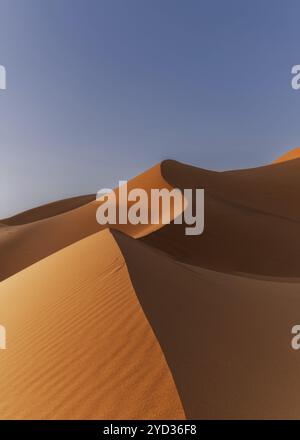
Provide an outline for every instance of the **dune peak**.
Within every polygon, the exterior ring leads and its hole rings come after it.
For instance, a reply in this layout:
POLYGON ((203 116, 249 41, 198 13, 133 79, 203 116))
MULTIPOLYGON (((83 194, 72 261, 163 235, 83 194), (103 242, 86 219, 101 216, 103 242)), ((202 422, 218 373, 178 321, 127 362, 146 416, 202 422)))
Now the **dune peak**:
POLYGON ((273 163, 279 163, 300 158, 300 147, 297 147, 285 153, 275 160, 274 159, 273 163))

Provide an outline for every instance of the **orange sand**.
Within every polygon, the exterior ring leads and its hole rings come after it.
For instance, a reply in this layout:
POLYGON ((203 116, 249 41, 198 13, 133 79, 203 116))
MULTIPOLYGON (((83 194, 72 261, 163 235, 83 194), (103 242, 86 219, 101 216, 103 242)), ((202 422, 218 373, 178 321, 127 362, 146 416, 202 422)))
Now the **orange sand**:
POLYGON ((0 288, 0 323, 7 328, 7 350, 0 350, 0 418, 132 419, 141 418, 191 418, 300 418, 299 354, 290 348, 291 328, 298 321, 300 306, 300 203, 300 148, 278 159, 275 164, 252 169, 221 172, 210 171, 172 161, 165 161, 129 182, 129 189, 141 187, 149 191, 153 188, 205 188, 205 230, 201 236, 184 236, 185 225, 117 225, 114 231, 105 230, 96 223, 96 210, 100 203, 87 196, 56 202, 0 221, 0 288))
POLYGON ((272 163, 280 163, 286 161, 293 160, 299 158, 300 158, 300 147, 294 149, 289 151, 281 156, 272 163))
POLYGON ((125 262, 112 235, 106 230, 78 242, 24 270, 0 284, 0 319, 7 331, 7 350, 0 350, 0 419, 111 419, 164 418, 169 419, 184 418, 184 413, 171 375, 162 352, 141 308, 129 278, 125 262))
MULTIPOLYGON (((99 203, 95 200, 74 209, 74 199, 68 200, 48 205, 26 212, 12 218, 0 221, 0 280, 8 277, 30 265, 67 246, 104 228, 96 222, 96 213, 99 203), (53 215, 56 210, 60 210, 58 215, 53 215), (25 224, 19 224, 22 218, 25 224)), ((143 188, 148 192, 153 188, 172 188, 161 176, 160 164, 128 182, 128 190, 135 188, 143 188)), ((141 237, 158 229, 163 225, 117 225, 116 228, 134 237, 141 237)), ((84 203, 83 197, 78 199, 76 203, 84 203)), ((116 193, 118 198, 118 189, 116 193)))

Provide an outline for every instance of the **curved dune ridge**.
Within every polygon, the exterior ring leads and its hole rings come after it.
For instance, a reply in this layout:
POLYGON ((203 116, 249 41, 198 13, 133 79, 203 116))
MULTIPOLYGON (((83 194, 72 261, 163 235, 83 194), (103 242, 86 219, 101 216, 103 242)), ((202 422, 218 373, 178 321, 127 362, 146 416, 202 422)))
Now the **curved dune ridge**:
POLYGON ((279 163, 283 162, 300 158, 300 147, 298 147, 296 148, 291 150, 281 156, 274 161, 273 163, 279 163))
MULTIPOLYGON (((59 206, 54 204, 44 206, 39 209, 32 210, 9 219, 0 221, 0 279, 4 279, 32 264, 65 247, 104 228, 96 220, 96 212, 100 202, 94 200, 74 209, 74 201, 69 200, 59 202, 59 206), (19 224, 21 218, 25 219, 24 224, 19 224), (52 215, 55 210, 59 210, 58 215, 52 215), (48 211, 49 216, 45 217, 48 211)), ((160 165, 157 165, 128 182, 128 191, 135 188, 141 188, 149 192, 153 188, 172 188, 163 178, 160 169, 160 165)), ((138 237, 148 234, 161 227, 161 217, 158 225, 134 225, 126 224, 113 226, 119 230, 134 237, 138 237)), ((115 194, 118 201, 118 188, 115 194)))
POLYGON ((145 317, 129 278, 124 259, 111 233, 107 230, 82 240, 50 256, 2 282, 0 286, 0 311, 1 324, 5 325, 8 337, 6 350, 0 352, 0 419, 136 419, 140 418, 159 419, 181 419, 185 417, 173 380, 160 347, 145 317))
POLYGON ((183 188, 205 188, 205 229, 203 234, 198 236, 186 236, 184 232, 185 225, 170 224, 143 238, 144 242, 166 252, 179 261, 224 272, 253 274, 261 276, 300 277, 300 206, 299 202, 300 184, 300 158, 293 161, 252 169, 222 172, 215 172, 201 169, 173 161, 164 161, 161 166, 162 176, 174 187, 183 188))
POLYGON ((34 208, 13 216, 9 218, 1 220, 2 225, 12 226, 25 224, 34 222, 40 220, 58 215, 76 208, 86 204, 95 200, 95 194, 90 195, 78 196, 53 202, 34 208))
MULTIPOLYGON (((299 232, 300 208, 298 197, 300 186, 300 158, 295 160, 253 169, 222 172, 210 171, 172 161, 165 161, 133 179, 128 183, 128 188, 144 188, 149 192, 153 188, 205 188, 205 230, 202 235, 189 237, 184 234, 185 225, 129 225, 111 225, 115 228, 135 238, 140 238, 183 262, 226 272, 233 272, 272 276, 281 276, 298 277, 300 273, 298 262, 300 257, 300 236, 299 232)), ((96 221, 96 211, 99 203, 95 200, 76 208, 53 216, 30 222, 27 214, 26 224, 11 226, 0 224, 0 279, 4 279, 43 258, 83 238, 103 229, 96 221)))
POLYGON ((0 418, 116 418, 223 418, 299 418, 300 381, 298 384, 299 356, 290 348, 291 328, 297 321, 300 281, 300 158, 257 168, 220 172, 211 171, 169 160, 162 162, 129 182, 129 188, 144 188, 149 193, 152 188, 205 188, 205 230, 201 236, 185 236, 185 225, 111 225, 111 232, 96 223, 96 212, 99 202, 81 199, 55 203, 0 221, 0 289, 0 323, 7 327, 8 349, 0 351, 0 395, 8 397, 0 401, 0 418))
POLYGON ((146 315, 159 341, 173 375, 186 415, 188 419, 300 419, 300 383, 299 378, 300 360, 299 353, 291 349, 291 329, 299 320, 300 298, 299 294, 300 282, 282 282, 261 280, 221 273, 180 263, 148 245, 115 231, 113 234, 124 256, 135 291, 146 315))

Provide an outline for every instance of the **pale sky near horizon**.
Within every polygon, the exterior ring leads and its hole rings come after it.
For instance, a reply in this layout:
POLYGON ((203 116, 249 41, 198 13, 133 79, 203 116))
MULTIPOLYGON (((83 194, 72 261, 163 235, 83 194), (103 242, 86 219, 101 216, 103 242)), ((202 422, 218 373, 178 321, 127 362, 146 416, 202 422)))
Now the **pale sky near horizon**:
POLYGON ((249 1, 231 0, 22 0, 0 0, 0 64, 7 69, 7 91, 0 90, 0 131, 1 165, 0 218, 57 199, 94 192, 103 187, 115 187, 119 180, 128 179, 167 157, 205 168, 220 170, 258 166, 271 161, 285 151, 300 145, 300 92, 291 88, 291 67, 300 63, 299 23, 300 5, 298 0, 255 0, 249 1))

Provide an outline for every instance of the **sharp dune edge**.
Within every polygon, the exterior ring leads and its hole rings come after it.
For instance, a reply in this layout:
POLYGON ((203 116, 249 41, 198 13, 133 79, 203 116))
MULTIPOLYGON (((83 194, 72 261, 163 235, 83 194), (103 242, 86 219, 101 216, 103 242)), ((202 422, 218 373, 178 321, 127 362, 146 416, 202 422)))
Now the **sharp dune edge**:
POLYGON ((279 163, 287 161, 296 159, 300 157, 300 147, 293 149, 284 154, 280 157, 275 160, 274 163, 279 163))
MULTIPOLYGON (((59 202, 57 207, 55 203, 41 207, 41 214, 37 208, 9 219, 0 220, 0 279, 4 279, 47 256, 83 238, 103 229, 96 221, 96 210, 99 205, 94 196, 93 201, 74 208, 74 203, 69 200, 59 202), (21 218, 26 218, 25 224, 19 224, 21 218), (54 210, 59 210, 59 215, 53 215, 54 210), (32 222, 29 222, 31 216, 32 222)), ((152 188, 172 188, 161 176, 160 165, 157 165, 128 182, 128 190, 135 188, 142 188, 148 191, 152 188)), ((139 237, 148 234, 161 227, 161 225, 115 225, 118 229, 134 237, 139 237)))
POLYGON ((2 282, 0 289, 0 309, 1 323, 6 326, 8 337, 8 349, 1 352, 0 373, 0 419, 135 419, 139 418, 162 419, 184 418, 184 412, 164 356, 138 301, 130 280, 123 257, 110 232, 106 230, 78 242, 37 263, 2 282))
POLYGON ((300 418, 300 383, 299 378, 300 362, 299 353, 291 349, 291 340, 290 329, 298 321, 300 305, 300 283, 263 281, 217 272, 180 263, 151 247, 117 232, 113 232, 125 258, 131 279, 139 300, 163 350, 172 373, 188 419, 239 419, 300 418))
POLYGON ((205 232, 199 236, 184 236, 184 225, 171 224, 143 238, 144 242, 163 250, 182 262, 223 272, 252 274, 269 277, 300 277, 300 205, 299 201, 300 183, 300 158, 293 161, 252 169, 222 172, 213 172, 172 161, 164 161, 161 167, 162 175, 173 187, 184 188, 205 188, 205 232))
POLYGON ((290 329, 298 320, 300 279, 300 206, 298 199, 300 188, 300 158, 258 168, 221 172, 210 171, 171 161, 165 161, 129 182, 129 188, 205 188, 205 230, 202 236, 184 236, 184 225, 117 225, 113 231, 101 230, 95 219, 98 202, 82 198, 58 202, 0 221, 0 302, 0 323, 7 326, 8 350, 0 352, 0 398, 0 418, 185 418, 300 418, 300 383, 296 378, 300 367, 297 352, 290 349, 290 329))
POLYGON ((58 215, 76 208, 95 200, 95 195, 93 194, 91 195, 87 195, 74 197, 67 199, 57 201, 40 206, 21 213, 9 218, 2 220, 1 222, 3 225, 12 226, 20 225, 33 222, 40 220, 58 215))
MULTIPOLYGON (((163 250, 183 262, 224 272, 256 274, 261 276, 300 277, 299 261, 300 257, 300 205, 297 200, 300 189, 300 159, 258 168, 224 172, 214 172, 171 161, 165 161, 130 181, 128 185, 129 189, 140 187, 148 191, 152 188, 205 188, 205 232, 199 237, 184 236, 184 225, 139 225, 115 225, 117 229, 135 238, 141 238, 149 244, 163 250)), ((0 279, 4 279, 60 249, 96 232, 103 229, 96 221, 95 214, 99 202, 95 200, 75 209, 28 223, 28 213, 26 224, 9 226, 5 224, 0 225, 0 279)), ((47 213, 43 206, 43 216, 47 213)))

